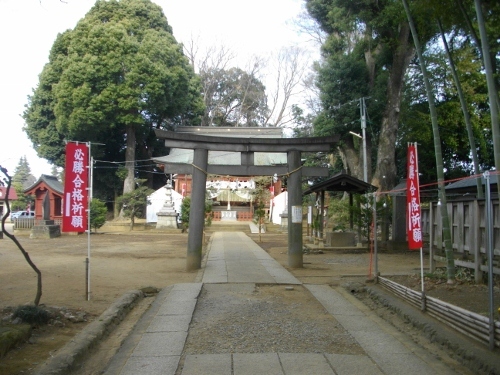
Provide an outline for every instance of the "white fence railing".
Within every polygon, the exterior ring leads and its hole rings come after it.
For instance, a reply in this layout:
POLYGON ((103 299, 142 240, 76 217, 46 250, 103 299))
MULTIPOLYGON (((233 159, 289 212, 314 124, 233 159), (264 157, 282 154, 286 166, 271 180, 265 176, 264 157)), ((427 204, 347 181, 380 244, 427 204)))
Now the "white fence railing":
POLYGON ((35 224, 35 218, 16 218, 18 219, 14 219, 14 230, 29 229, 31 229, 35 224))
MULTIPOLYGON (((30 229, 35 225, 39 225, 44 220, 32 218, 18 218, 14 220, 14 230, 26 230, 30 229)), ((57 217, 54 221, 55 226, 56 225, 62 225, 62 219, 57 217)))
MULTIPOLYGON (((490 340, 489 330, 490 322, 488 318, 479 314, 464 309, 431 297, 425 295, 425 310, 428 314, 460 332, 485 344, 489 344, 490 340)), ((416 307, 421 308, 422 304, 422 293, 394 282, 388 279, 379 276, 378 281, 384 288, 416 307)), ((494 327, 494 343, 495 347, 500 347, 500 321, 493 321, 494 327)))

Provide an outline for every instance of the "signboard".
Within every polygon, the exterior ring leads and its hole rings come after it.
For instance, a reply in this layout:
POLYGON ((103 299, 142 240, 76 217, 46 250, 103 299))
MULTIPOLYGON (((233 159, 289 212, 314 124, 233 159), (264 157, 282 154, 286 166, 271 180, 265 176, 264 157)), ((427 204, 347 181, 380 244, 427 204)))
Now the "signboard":
POLYGON ((302 223, 302 206, 292 206, 292 223, 302 223))
POLYGON ((87 229, 88 190, 89 154, 89 146, 85 143, 77 143, 71 142, 66 145, 65 177, 64 186, 64 198, 63 221, 62 232, 85 232, 87 229))
POLYGON ((407 230, 409 249, 412 250, 422 248, 421 208, 420 210, 419 180, 417 151, 416 144, 408 144, 407 165, 407 230))

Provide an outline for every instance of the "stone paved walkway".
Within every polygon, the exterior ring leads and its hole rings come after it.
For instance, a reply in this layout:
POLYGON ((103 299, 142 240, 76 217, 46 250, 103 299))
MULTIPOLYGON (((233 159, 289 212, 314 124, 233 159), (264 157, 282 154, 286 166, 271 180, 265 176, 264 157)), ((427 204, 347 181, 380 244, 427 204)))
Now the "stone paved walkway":
MULTIPOLYGON (((187 355, 184 360, 182 375, 254 375, 258 374, 301 375, 353 375, 368 374, 407 375, 452 374, 456 373, 428 353, 418 348, 407 338, 385 322, 371 315, 363 304, 340 289, 336 290, 326 285, 304 285, 324 307, 356 340, 367 354, 357 355, 326 353, 246 353, 187 355)), ((150 309, 141 319, 128 339, 107 368, 106 374, 135 375, 176 375, 197 301, 204 284, 221 283, 301 284, 299 281, 242 232, 216 232, 212 236, 200 283, 179 284, 161 291, 150 309)))

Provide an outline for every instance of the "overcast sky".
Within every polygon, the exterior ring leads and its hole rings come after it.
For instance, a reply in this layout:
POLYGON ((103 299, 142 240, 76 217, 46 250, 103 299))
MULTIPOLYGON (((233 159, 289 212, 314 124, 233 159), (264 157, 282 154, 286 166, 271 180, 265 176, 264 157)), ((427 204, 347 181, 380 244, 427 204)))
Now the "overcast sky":
MULTIPOLYGON (((49 51, 58 33, 74 28, 79 20, 84 17, 96 0, 66 0, 62 2, 58 0, 0 0, 0 49, 2 57, 0 64, 0 165, 7 168, 12 176, 21 156, 26 156, 33 174, 38 178, 42 173, 50 175, 51 167, 44 159, 38 158, 30 142, 23 131, 24 122, 21 115, 27 102, 27 97, 37 85, 38 77, 48 60, 49 51)), ((250 2, 239 0, 152 0, 162 7, 177 41, 186 44, 193 36, 208 45, 222 43, 234 49, 241 57, 241 62, 253 55, 264 56, 282 47, 307 43, 294 31, 290 21, 300 13, 304 0, 254 0, 250 2)))

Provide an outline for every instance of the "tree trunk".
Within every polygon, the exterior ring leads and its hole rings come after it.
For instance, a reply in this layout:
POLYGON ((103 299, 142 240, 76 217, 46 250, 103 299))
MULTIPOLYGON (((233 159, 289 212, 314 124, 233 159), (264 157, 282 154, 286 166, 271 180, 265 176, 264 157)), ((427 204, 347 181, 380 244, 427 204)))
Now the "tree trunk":
MULTIPOLYGON (((353 176, 363 181, 364 170, 363 149, 362 140, 359 140, 359 145, 357 148, 355 145, 352 137, 346 137, 344 141, 342 146, 339 147, 339 151, 342 159, 344 168, 353 176)), ((371 158, 370 158, 372 146, 371 137, 367 135, 366 145, 367 149, 367 161, 368 181, 369 181, 372 162, 371 164, 371 158)))
POLYGON ((357 178, 362 179, 363 172, 362 165, 362 160, 359 153, 355 150, 353 141, 352 137, 346 137, 344 142, 339 148, 345 169, 353 176, 357 178))
POLYGON ((115 188, 114 193, 113 210, 113 218, 118 218, 120 214, 120 208, 118 202, 117 204, 119 194, 117 190, 115 188))
POLYGON ((131 220, 129 230, 132 231, 133 231, 134 226, 135 222, 135 210, 132 210, 130 220, 131 220))
POLYGON ((413 46, 409 43, 410 27, 406 24, 401 26, 399 37, 399 47, 393 57, 393 61, 388 82, 387 94, 387 103, 382 121, 377 154, 377 163, 375 172, 371 181, 373 185, 378 186, 380 191, 386 191, 392 188, 396 183, 395 145, 400 115, 400 109, 405 73, 415 52, 413 46))
POLYGON ((123 194, 129 193, 135 190, 135 155, 136 137, 134 125, 126 125, 126 136, 127 140, 126 144, 125 161, 125 167, 128 171, 128 175, 124 181, 123 194))

